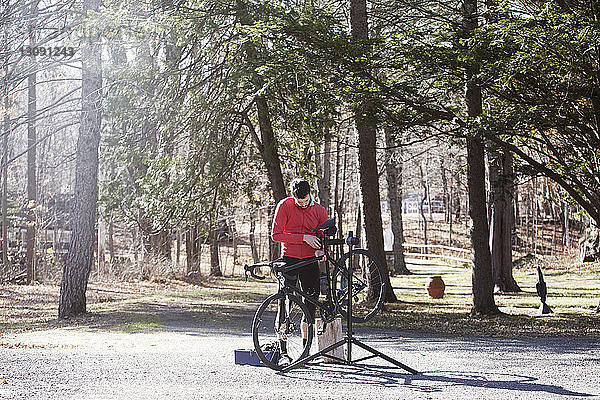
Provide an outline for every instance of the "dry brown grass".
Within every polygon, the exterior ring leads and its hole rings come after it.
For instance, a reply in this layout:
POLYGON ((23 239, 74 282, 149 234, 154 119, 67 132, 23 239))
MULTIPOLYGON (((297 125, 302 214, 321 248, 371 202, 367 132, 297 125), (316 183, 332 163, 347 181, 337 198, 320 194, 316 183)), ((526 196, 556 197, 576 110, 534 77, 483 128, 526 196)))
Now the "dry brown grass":
MULTIPOLYGON (((544 316, 538 315, 539 300, 535 292, 535 260, 515 269, 515 277, 524 292, 508 294, 497 294, 494 299, 504 315, 492 317, 475 317, 470 315, 471 304, 470 277, 472 272, 469 268, 434 265, 420 266, 410 265, 413 275, 392 277, 392 283, 399 302, 386 305, 387 310, 370 322, 369 326, 438 334, 516 337, 527 336, 571 336, 600 337, 600 314, 596 310, 600 296, 600 263, 566 265, 562 264, 542 265, 548 286, 548 303, 555 313, 544 316), (441 275, 446 283, 446 294, 443 299, 432 299, 426 294, 425 285, 431 275, 441 275)), ((67 325, 90 326, 102 329, 160 329, 163 317, 174 309, 181 314, 177 318, 187 319, 193 323, 211 323, 233 329, 249 330, 247 326, 235 327, 240 324, 246 324, 236 312, 243 309, 245 314, 251 313, 260 301, 276 290, 273 282, 255 281, 244 282, 240 277, 227 277, 212 279, 201 279, 192 283, 162 278, 153 278, 149 281, 116 282, 110 281, 91 281, 87 290, 88 315, 73 321, 56 321, 60 287, 58 285, 44 284, 29 286, 7 285, 0 286, 0 333, 52 328, 67 325)))

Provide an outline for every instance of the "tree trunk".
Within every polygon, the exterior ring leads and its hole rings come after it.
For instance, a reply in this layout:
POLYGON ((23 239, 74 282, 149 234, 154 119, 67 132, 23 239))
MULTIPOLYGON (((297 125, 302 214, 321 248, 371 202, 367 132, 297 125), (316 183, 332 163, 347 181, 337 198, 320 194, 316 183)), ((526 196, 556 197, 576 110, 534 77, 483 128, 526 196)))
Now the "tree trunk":
MULTIPOLYGON (((60 293, 59 318, 68 318, 86 312, 86 292, 89 275, 94 259, 95 225, 97 212, 98 174, 98 150, 101 128, 102 86, 101 61, 101 49, 100 42, 95 38, 89 36, 84 39, 82 54, 82 112, 76 152, 76 175, 74 193, 74 208, 72 216, 72 232, 70 245, 65 266, 64 266, 60 293)), ((102 0, 84 0, 83 9, 85 16, 90 10, 98 12, 102 0)))
MULTIPOLYGON (((8 142, 10 131, 10 121, 9 112, 5 113, 3 130, 2 151, 2 250, 2 260, 4 275, 8 275, 10 268, 8 254, 8 217, 7 213, 8 209, 7 202, 8 180, 8 142)), ((4 73, 4 102, 5 110, 10 110, 10 101, 8 91, 8 65, 6 65, 4 73)))
POLYGON ((114 265, 116 261, 115 247, 114 242, 114 220, 112 214, 111 214, 109 218, 108 229, 108 247, 110 259, 110 264, 114 265))
POLYGON ((537 181, 534 176, 532 180, 533 184, 533 190, 531 198, 532 204, 532 211, 533 209, 532 218, 532 229, 531 240, 533 252, 535 256, 537 253, 537 242, 538 234, 537 236, 538 223, 539 211, 537 199, 537 181))
MULTIPOLYGON (((362 202, 360 207, 358 207, 356 217, 356 228, 355 235, 358 239, 362 237, 362 228, 364 223, 363 218, 363 214, 362 210, 363 210, 362 202)), ((360 245, 364 246, 368 246, 369 245, 360 244, 359 242, 359 247, 360 245)))
POLYGON ((274 200, 276 205, 281 200, 287 197, 278 150, 278 145, 273 132, 267 100, 264 96, 258 96, 256 99, 257 110, 262 142, 261 155, 267 169, 267 174, 273 193, 274 200))
POLYGON ((134 257, 134 260, 135 264, 138 264, 139 258, 139 251, 141 246, 139 244, 139 238, 140 234, 137 225, 135 225, 132 230, 132 249, 134 257))
POLYGON ((456 220, 460 222, 461 214, 461 184, 460 177, 459 173, 455 173, 455 180, 456 194, 454 198, 453 211, 455 215, 456 220))
POLYGON ((186 274, 190 274, 194 269, 194 265, 193 258, 194 254, 192 245, 193 241, 192 232, 193 228, 191 227, 184 233, 185 237, 185 241, 186 261, 186 274))
POLYGON ((454 219, 453 213, 451 209, 451 205, 453 201, 453 191, 451 186, 450 190, 448 206, 449 210, 448 211, 448 222, 449 226, 448 231, 448 245, 453 248, 453 217, 454 219))
POLYGON ((333 212, 338 224, 338 235, 343 235, 341 221, 341 216, 339 212, 340 188, 340 181, 341 183, 340 175, 341 163, 340 148, 340 144, 339 139, 336 144, 335 161, 335 168, 333 202, 333 212))
MULTIPOLYGON (((382 264, 386 279, 386 301, 391 302, 397 301, 390 282, 387 264, 383 244, 383 233, 376 154, 376 107, 373 99, 368 95, 364 95, 354 110, 356 127, 358 132, 360 183, 363 201, 363 205, 367 246, 382 264)), ((352 36, 355 41, 368 41, 368 26, 366 0, 350 0, 350 17, 352 36)), ((368 55, 370 50, 366 50, 364 55, 368 55)))
POLYGON ((402 208, 402 182, 403 162, 401 154, 397 149, 393 148, 397 143, 391 136, 391 132, 386 128, 384 130, 386 145, 388 148, 386 167, 386 178, 388 186, 388 197, 390 212, 391 227, 394 238, 393 243, 393 259, 394 261, 393 270, 395 274, 411 274, 406 265, 403 246, 404 240, 403 231, 402 208))
POLYGON ((450 223, 451 214, 449 206, 450 203, 449 196, 448 184, 447 179, 445 163, 445 157, 439 157, 441 179, 442 181, 443 199, 444 219, 446 223, 450 223))
MULTIPOLYGON (((245 115, 246 124, 253 134, 252 136, 255 143, 267 170, 268 177, 276 204, 287 196, 278 151, 278 145, 274 134, 270 117, 267 98, 265 94, 260 94, 254 99, 257 109, 258 120, 261 134, 260 140, 255 132, 251 122, 245 115)), ((239 24, 247 26, 253 24, 253 17, 249 12, 247 3, 243 0, 236 0, 236 11, 239 24)), ((253 43, 246 43, 245 48, 245 55, 250 62, 255 61, 257 57, 257 50, 253 43)), ((262 78, 256 73, 252 71, 250 79, 253 83, 257 91, 263 89, 264 83, 262 78)))
POLYGON ((324 141, 322 154, 317 161, 317 172, 320 176, 317 181, 319 196, 319 202, 326 210, 329 216, 331 212, 330 208, 331 198, 330 192, 331 192, 330 182, 331 178, 331 164, 330 160, 331 146, 331 138, 329 132, 325 132, 325 141, 324 141))
POLYGON ((186 266, 188 274, 193 273, 199 273, 200 271, 201 256, 200 247, 200 239, 198 229, 198 227, 194 225, 188 229, 189 230, 185 233, 186 243, 186 266))
POLYGON ((281 247, 279 242, 275 242, 272 238, 268 232, 270 232, 272 226, 272 222, 275 216, 275 206, 269 206, 267 214, 269 218, 267 218, 266 223, 265 230, 267 233, 267 240, 269 255, 269 260, 273 260, 279 258, 281 253, 281 247))
POLYGON ((530 232, 530 227, 531 205, 531 200, 530 202, 531 194, 531 186, 527 184, 527 194, 524 201, 526 206, 525 213, 524 225, 523 230, 525 237, 524 241, 524 245, 529 253, 530 251, 530 239, 532 235, 530 232))
MULTIPOLYGON (((239 256, 238 251, 238 237, 236 223, 234 218, 231 218, 228 225, 229 226, 229 230, 232 240, 233 263, 233 268, 235 268, 235 266, 239 264, 239 259, 238 261, 239 256)), ((232 277, 233 275, 233 271, 235 270, 232 270, 232 277)))
POLYGON ((260 261, 259 258, 256 240, 255 236, 256 216, 256 215, 255 211, 251 211, 250 214, 250 224, 249 239, 253 261, 253 263, 257 263, 260 261))
MULTIPOLYGON (((244 115, 246 125, 250 130, 255 143, 267 170, 267 176, 270 183, 275 204, 287 197, 278 150, 278 146, 274 134, 269 113, 268 103, 264 95, 256 96, 255 100, 261 134, 261 139, 256 133, 254 127, 247 115, 244 115)), ((274 258, 278 258, 280 253, 280 244, 273 241, 270 235, 268 237, 268 246, 270 255, 274 258)))
MULTIPOLYGON (((28 201, 27 208, 26 254, 26 268, 27 272, 26 283, 31 284, 35 282, 36 278, 36 218, 37 196, 36 161, 36 143, 37 139, 36 130, 37 101, 36 97, 37 87, 37 75, 35 71, 36 57, 32 55, 31 62, 33 66, 33 71, 28 77, 28 117, 27 126, 28 130, 27 151, 27 197, 28 201)), ((39 0, 34 0, 31 4, 31 21, 29 29, 29 43, 32 48, 36 46, 37 27, 35 26, 38 13, 38 4, 39 0)))
POLYGON ((175 259, 175 265, 178 270, 180 265, 181 250, 182 238, 182 234, 180 229, 177 229, 176 234, 176 238, 175 259))
MULTIPOLYGON (((139 223, 143 236, 144 248, 148 256, 158 258, 162 260, 171 260, 171 249, 172 245, 171 230, 165 223, 157 223, 143 212, 139 216, 139 223)), ((143 119, 141 138, 142 146, 147 146, 143 151, 147 152, 150 159, 154 159, 158 157, 171 157, 173 151, 172 140, 160 137, 162 132, 156 121, 152 119, 143 119), (159 151, 160 142, 164 142, 163 149, 159 151)), ((141 45, 140 50, 140 59, 148 65, 153 66, 158 63, 157 57, 153 50, 148 45, 141 45)), ((149 172, 150 160, 137 159, 134 164, 135 168, 144 176, 149 172)), ((166 62, 172 69, 176 61, 172 60, 176 53, 175 46, 167 44, 165 50, 166 62)), ((145 88, 150 99, 154 99, 158 94, 156 81, 150 81, 145 88)), ((119 63, 126 62, 126 53, 122 53, 122 46, 116 44, 114 54, 119 63)), ((169 174, 166 174, 165 186, 169 184, 169 174)), ((135 141, 134 148, 141 145, 135 141)), ((137 188, 141 193, 141 188, 137 188)))
MULTIPOLYGON (((423 189, 423 195, 421 199, 420 206, 420 214, 422 219, 423 225, 423 244, 427 247, 428 241, 428 228, 427 219, 424 212, 424 203, 428 196, 428 188, 424 176, 422 164, 420 164, 419 167, 421 184, 423 189)), ((431 207, 428 208, 431 210, 431 207)))
POLYGON ((579 262, 595 262, 600 260, 600 229, 598 229, 591 218, 590 224, 585 230, 583 234, 579 240, 579 262))
POLYGON ((484 146, 482 140, 472 137, 467 138, 468 170, 469 202, 469 209, 472 222, 471 233, 471 241, 474 254, 472 280, 474 305, 472 310, 473 314, 494 314, 499 312, 495 303, 493 294, 494 283, 488 237, 489 239, 487 217, 484 170, 484 146))
MULTIPOLYGON (((5 61, 3 81, 4 113, 2 143, 2 166, 1 171, 2 185, 1 200, 2 222, 2 247, 1 245, 2 268, 1 272, 4 277, 9 278, 11 267, 9 259, 9 235, 8 231, 9 227, 8 213, 8 168, 9 146, 9 137, 11 133, 11 121, 9 111, 11 107, 11 100, 9 93, 9 63, 5 61)), ((8 33, 7 27, 5 25, 3 41, 3 50, 8 54, 9 50, 8 33)))
POLYGON ((514 197, 515 201, 514 203, 514 207, 515 225, 519 224, 520 226, 520 216, 519 195, 519 187, 515 185, 513 188, 514 192, 514 197))
POLYGON ((427 154, 426 156, 425 171, 422 175, 428 206, 428 211, 429 219, 433 224, 433 219, 432 212, 433 214, 432 206, 431 193, 429 179, 429 172, 428 174, 429 166, 429 155, 427 154))
POLYGON ((162 228, 156 229, 150 219, 142 215, 140 218, 139 225, 143 234, 144 240, 144 248, 147 254, 148 254, 152 257, 156 257, 163 260, 171 260, 171 240, 170 233, 163 229, 162 228))
MULTIPOLYGON (((471 233, 471 241, 474 255, 472 279, 473 299, 473 314, 496 314, 500 312, 495 304, 493 291, 494 287, 491 259, 488 239, 489 235, 487 215, 485 185, 485 151, 483 141, 471 134, 467 139, 467 172, 469 196, 469 210, 472 222, 471 233)), ((472 65, 467 64, 465 68, 466 88, 465 99, 469 118, 475 118, 482 113, 482 96, 481 89, 476 80, 478 69, 472 65)), ((477 0, 463 0, 463 27, 468 37, 477 27, 477 0)))
POLYGON ((490 200, 492 213, 490 231, 491 254, 495 288, 495 292, 517 292, 522 291, 513 277, 512 268, 512 231, 514 223, 513 209, 513 193, 512 189, 514 178, 512 171, 512 154, 505 154, 494 150, 489 156, 490 178, 491 193, 490 200))
POLYGON ((101 271, 105 270, 106 240, 106 222, 103 217, 104 211, 102 207, 99 207, 98 213, 96 233, 96 264, 97 272, 96 276, 99 277, 101 271))
POLYGON ((214 226, 211 230, 209 235, 210 239, 210 276, 217 277, 223 276, 220 267, 219 256, 218 233, 216 226, 214 226))
POLYGON ((344 146, 343 157, 343 162, 341 159, 341 144, 338 140, 336 147, 336 165, 335 188, 335 197, 334 201, 335 213, 337 221, 338 235, 343 236, 343 216, 344 210, 345 188, 346 179, 347 153, 348 147, 344 146))
POLYGON ((156 232, 150 235, 150 245, 153 254, 158 255, 165 260, 171 260, 172 256, 171 257, 172 242, 171 233, 163 229, 161 229, 156 232))
POLYGON ((566 250, 567 249, 569 248, 571 243, 570 236, 569 215, 569 206, 567 202, 563 200, 563 244, 566 250))

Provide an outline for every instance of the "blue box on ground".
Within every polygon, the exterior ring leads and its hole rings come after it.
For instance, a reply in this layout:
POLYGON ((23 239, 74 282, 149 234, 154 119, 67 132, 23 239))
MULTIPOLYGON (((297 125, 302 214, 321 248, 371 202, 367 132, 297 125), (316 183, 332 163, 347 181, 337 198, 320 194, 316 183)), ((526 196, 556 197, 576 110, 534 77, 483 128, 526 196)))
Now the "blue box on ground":
MULTIPOLYGON (((256 351, 248 349, 234 349, 235 360, 235 364, 241 365, 245 365, 264 366, 264 365, 257 355, 256 351)), ((264 351, 264 355, 270 360, 275 363, 279 360, 279 351, 264 351)))

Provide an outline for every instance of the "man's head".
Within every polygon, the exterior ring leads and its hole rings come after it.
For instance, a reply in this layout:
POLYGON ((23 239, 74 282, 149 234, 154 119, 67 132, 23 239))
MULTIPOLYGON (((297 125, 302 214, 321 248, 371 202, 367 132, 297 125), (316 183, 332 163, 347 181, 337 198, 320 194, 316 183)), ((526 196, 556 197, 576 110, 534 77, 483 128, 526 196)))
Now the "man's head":
POLYGON ((297 178, 292 181, 290 185, 290 190, 292 195, 295 199, 298 206, 302 208, 307 208, 310 204, 311 199, 310 196, 310 186, 308 182, 304 180, 297 178))

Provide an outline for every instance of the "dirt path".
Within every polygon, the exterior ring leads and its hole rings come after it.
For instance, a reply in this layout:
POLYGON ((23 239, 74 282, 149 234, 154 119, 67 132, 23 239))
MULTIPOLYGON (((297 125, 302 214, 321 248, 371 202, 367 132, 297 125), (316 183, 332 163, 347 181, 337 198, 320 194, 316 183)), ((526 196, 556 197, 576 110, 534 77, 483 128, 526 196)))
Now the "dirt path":
MULTIPOLYGON (((513 399, 589 398, 600 394, 600 379, 596 371, 600 361, 600 339, 529 339, 521 340, 472 337, 455 338, 421 334, 409 334, 392 330, 357 330, 358 336, 377 349, 422 372, 414 377, 380 359, 371 359, 358 366, 321 365, 298 369, 287 374, 277 374, 267 368, 234 365, 233 350, 251 347, 250 322, 256 305, 249 298, 244 301, 215 302, 196 297, 172 296, 159 292, 121 298, 117 306, 111 301, 97 302, 94 315, 78 322, 75 327, 49 323, 43 329, 0 334, 0 399, 279 399, 401 399, 406 398, 513 399)), ((354 350, 355 359, 361 352, 354 350)))

